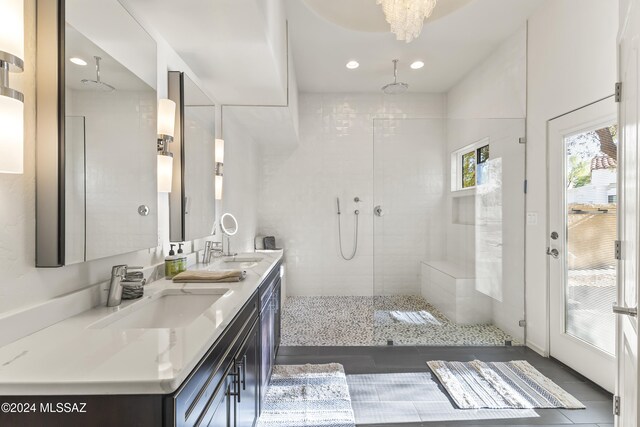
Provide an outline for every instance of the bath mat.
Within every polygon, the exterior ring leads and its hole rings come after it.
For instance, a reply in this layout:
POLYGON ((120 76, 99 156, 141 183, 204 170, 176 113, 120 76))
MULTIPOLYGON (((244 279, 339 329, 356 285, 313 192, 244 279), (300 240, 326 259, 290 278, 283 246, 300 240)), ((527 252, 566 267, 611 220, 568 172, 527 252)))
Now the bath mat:
POLYGON ((427 363, 458 407, 462 409, 477 409, 481 408, 502 409, 510 408, 517 409, 546 408, 585 409, 583 404, 525 361, 497 362, 484 362, 475 360, 470 362, 457 362, 431 361, 427 363))
POLYGON ((389 311, 390 315, 396 322, 401 323, 413 325, 425 325, 429 324, 438 326, 442 324, 430 313, 426 311, 423 310, 419 311, 389 311))
POLYGON ((354 413, 351 404, 351 400, 344 370, 341 364, 332 363, 315 365, 274 365, 271 381, 264 400, 264 404, 258 427, 355 427, 354 413))

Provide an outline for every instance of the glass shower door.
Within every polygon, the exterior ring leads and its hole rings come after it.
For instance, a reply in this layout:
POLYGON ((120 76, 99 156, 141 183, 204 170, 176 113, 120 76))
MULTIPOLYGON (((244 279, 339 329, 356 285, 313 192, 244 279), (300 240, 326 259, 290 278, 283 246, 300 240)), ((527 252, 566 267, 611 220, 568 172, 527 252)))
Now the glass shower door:
POLYGON ((519 140, 524 134, 524 119, 485 119, 463 120, 428 119, 375 119, 374 127, 374 342, 378 345, 499 345, 524 343, 524 328, 519 325, 524 318, 524 147, 519 140))

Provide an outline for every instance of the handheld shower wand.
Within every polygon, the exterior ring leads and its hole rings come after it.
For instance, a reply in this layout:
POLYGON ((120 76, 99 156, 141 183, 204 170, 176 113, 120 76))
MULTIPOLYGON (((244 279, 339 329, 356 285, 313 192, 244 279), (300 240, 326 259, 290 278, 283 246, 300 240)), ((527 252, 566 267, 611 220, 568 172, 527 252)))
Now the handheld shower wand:
MULTIPOLYGON (((358 246, 358 233, 359 223, 358 219, 359 215, 359 210, 354 210, 355 218, 354 237, 354 241, 353 250, 350 256, 345 256, 342 246, 341 218, 340 201, 339 197, 336 198, 338 221, 338 228, 339 240, 340 254, 344 260, 348 261, 354 258, 356 254, 358 246)), ((357 197, 353 200, 357 203, 361 200, 357 197)))

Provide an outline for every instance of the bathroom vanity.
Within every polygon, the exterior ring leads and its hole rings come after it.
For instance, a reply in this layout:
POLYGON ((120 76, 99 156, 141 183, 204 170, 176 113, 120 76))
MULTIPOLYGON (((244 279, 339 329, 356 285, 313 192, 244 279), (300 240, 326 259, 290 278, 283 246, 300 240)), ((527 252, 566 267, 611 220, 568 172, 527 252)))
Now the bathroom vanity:
POLYGON ((211 265, 197 265, 201 269, 217 269, 236 264, 247 271, 247 278, 239 283, 176 284, 164 279, 148 285, 143 299, 125 302, 119 307, 96 307, 0 348, 0 400, 11 405, 10 411, 0 413, 0 425, 24 425, 70 426, 79 425, 175 426, 253 426, 259 415, 261 403, 278 349, 280 333, 281 251, 272 253, 262 253, 250 262, 232 259, 214 261, 211 265), (144 315, 156 309, 167 310, 166 316, 144 315), (188 298, 188 310, 181 313, 181 298, 188 298), (175 322, 179 327, 168 327, 167 323, 175 322))

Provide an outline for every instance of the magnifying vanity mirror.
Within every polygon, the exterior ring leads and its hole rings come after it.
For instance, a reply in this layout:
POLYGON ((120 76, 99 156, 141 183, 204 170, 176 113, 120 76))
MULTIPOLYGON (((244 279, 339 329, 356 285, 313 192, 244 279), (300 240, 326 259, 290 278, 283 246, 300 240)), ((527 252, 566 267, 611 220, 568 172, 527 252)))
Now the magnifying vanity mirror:
POLYGON ((220 227, 222 231, 223 235, 223 254, 227 256, 235 256, 236 254, 231 252, 230 237, 238 233, 238 223, 235 217, 230 213, 224 213, 220 219, 220 227), (227 243, 225 252, 224 240, 225 236, 227 243))
POLYGON ((36 223, 37 237, 36 266, 41 267, 54 267, 93 260, 157 246, 156 127, 157 94, 156 89, 157 67, 155 42, 117 0, 54 0, 37 2, 37 178, 36 223))
POLYGON ((179 242, 201 238, 210 235, 215 218, 215 106, 208 96, 183 72, 171 71, 168 76, 169 80, 168 95, 178 105, 174 141, 169 145, 174 159, 172 190, 169 196, 170 208, 170 240, 179 242))
POLYGON ((236 218, 232 214, 228 213, 224 213, 221 218, 220 222, 223 233, 228 236, 232 236, 236 234, 238 230, 238 224, 236 218))

